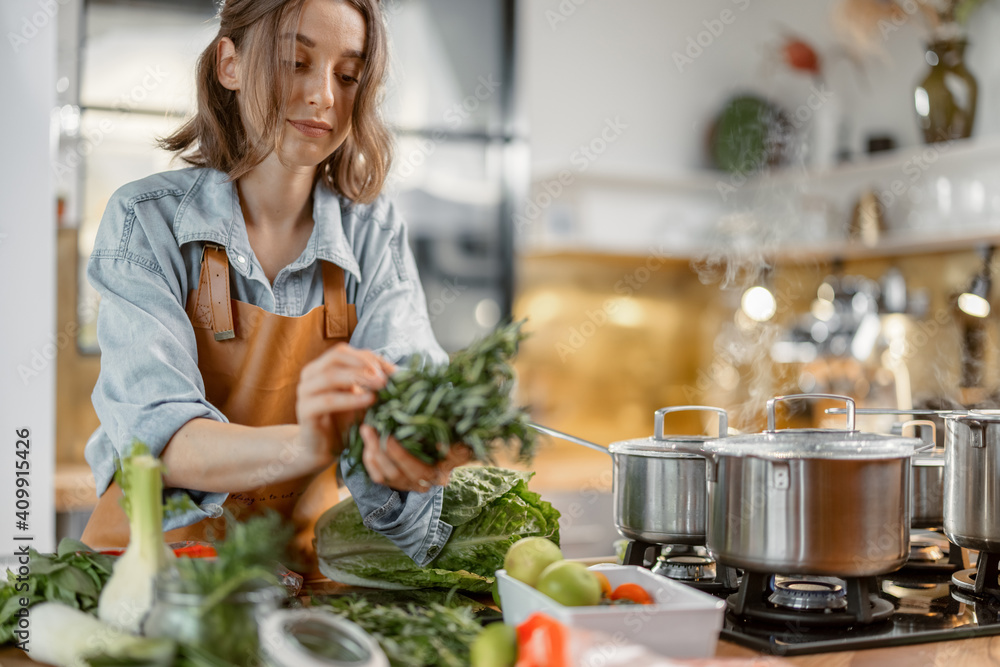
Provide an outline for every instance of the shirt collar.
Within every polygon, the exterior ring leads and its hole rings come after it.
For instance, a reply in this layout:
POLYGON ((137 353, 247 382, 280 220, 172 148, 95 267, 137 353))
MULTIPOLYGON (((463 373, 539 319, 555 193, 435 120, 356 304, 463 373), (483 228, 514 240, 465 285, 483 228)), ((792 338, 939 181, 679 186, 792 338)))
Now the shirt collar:
MULTIPOLYGON (((239 256, 249 257, 252 253, 247 234, 235 182, 229 182, 227 175, 217 170, 206 168, 195 170, 200 173, 179 207, 174 219, 174 232, 179 244, 194 241, 216 243, 225 247, 230 260, 230 266, 246 278, 250 272, 250 262, 237 262, 239 256)), ((352 274, 360 283, 361 277, 359 264, 345 233, 341 213, 341 199, 318 179, 313 192, 313 208, 314 228, 305 251, 289 266, 293 270, 304 268, 319 259, 334 263, 352 274)))

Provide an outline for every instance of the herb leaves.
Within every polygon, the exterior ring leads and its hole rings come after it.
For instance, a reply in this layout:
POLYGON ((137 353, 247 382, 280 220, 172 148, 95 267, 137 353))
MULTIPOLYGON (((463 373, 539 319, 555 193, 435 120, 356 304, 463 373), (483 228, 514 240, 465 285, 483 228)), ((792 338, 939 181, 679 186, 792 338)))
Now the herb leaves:
MULTIPOLYGON (((522 321, 504 326, 455 355, 449 364, 424 368, 419 367, 419 359, 415 358, 409 367, 396 372, 378 394, 376 404, 369 409, 364 421, 374 427, 385 443, 389 436, 394 436, 406 450, 425 463, 433 464, 445 458, 453 444, 461 443, 470 446, 474 459, 493 464, 496 441, 519 441, 519 458, 527 461, 533 453, 536 433, 527 426, 528 414, 513 403, 511 395, 514 382, 514 373, 511 361, 525 336, 521 331, 522 321)), ((348 435, 348 451, 352 462, 360 461, 363 445, 358 426, 353 425, 348 435)))

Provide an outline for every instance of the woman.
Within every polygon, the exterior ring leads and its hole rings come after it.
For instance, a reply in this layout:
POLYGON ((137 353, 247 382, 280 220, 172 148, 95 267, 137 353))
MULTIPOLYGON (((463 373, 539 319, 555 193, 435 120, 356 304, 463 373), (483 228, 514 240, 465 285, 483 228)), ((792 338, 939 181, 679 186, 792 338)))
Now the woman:
MULTIPOLYGON (((102 296, 97 326, 103 365, 92 399, 101 423, 85 448, 101 497, 82 539, 95 548, 128 544, 128 527, 112 477, 116 460, 135 439, 145 442, 164 461, 167 495, 187 493, 199 507, 165 522, 167 541, 221 537, 224 507, 240 518, 273 507, 296 524, 299 559, 310 567, 312 532, 317 515, 337 502, 336 469, 344 429, 370 405, 398 361, 416 353, 435 363, 447 360, 431 331, 424 297, 402 223, 380 191, 390 165, 390 138, 376 107, 386 69, 386 34, 377 0, 227 0, 220 13, 220 32, 198 60, 198 114, 161 144, 196 167, 152 176, 119 188, 108 204, 88 267, 88 278, 102 296)), ((382 449, 372 428, 365 426, 363 461, 371 480, 352 487, 367 522, 391 514, 397 530, 419 533, 401 541, 418 545, 407 552, 421 561, 447 538, 429 507, 451 469, 466 459, 465 447, 437 467, 421 463, 392 440, 382 449), (411 505, 409 513, 388 508, 411 505)))

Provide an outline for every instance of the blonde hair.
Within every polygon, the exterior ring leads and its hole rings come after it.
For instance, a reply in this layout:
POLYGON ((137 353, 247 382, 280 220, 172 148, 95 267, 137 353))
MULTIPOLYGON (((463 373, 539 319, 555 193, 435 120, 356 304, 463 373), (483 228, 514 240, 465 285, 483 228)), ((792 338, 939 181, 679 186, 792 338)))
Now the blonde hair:
MULTIPOLYGON (((263 161, 274 149, 283 124, 286 103, 290 90, 290 70, 285 63, 294 60, 294 43, 285 36, 295 33, 305 0, 225 0, 219 11, 220 26, 218 34, 200 55, 197 66, 197 113, 179 129, 158 142, 162 148, 179 154, 184 161, 195 166, 215 168, 228 174, 231 180, 238 179, 263 161), (241 115, 236 93, 222 86, 217 77, 216 52, 221 38, 232 40, 246 70, 258 74, 245 88, 244 109, 258 120, 260 136, 250 136, 241 115)), ((377 197, 387 177, 392 157, 392 137, 380 115, 381 98, 387 67, 387 30, 378 0, 339 0, 357 9, 364 18, 366 29, 365 63, 352 110, 352 127, 344 143, 317 167, 317 175, 330 189, 358 202, 369 203, 377 197)))

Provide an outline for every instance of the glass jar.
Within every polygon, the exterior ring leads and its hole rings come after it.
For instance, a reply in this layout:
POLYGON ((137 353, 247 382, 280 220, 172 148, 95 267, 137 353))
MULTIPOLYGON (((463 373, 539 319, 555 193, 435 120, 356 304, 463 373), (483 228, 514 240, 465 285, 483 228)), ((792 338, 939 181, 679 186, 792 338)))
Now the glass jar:
POLYGON ((313 608, 309 609, 283 609, 271 613, 262 620, 260 630, 263 645, 262 652, 267 667, 389 667, 389 661, 376 640, 359 626, 327 609, 313 608))
POLYGON ((258 624, 266 615, 280 607, 287 596, 285 589, 279 585, 263 584, 253 588, 236 591, 217 603, 209 605, 209 595, 185 592, 171 579, 157 579, 154 603, 144 624, 144 635, 151 637, 167 637, 189 644, 210 654, 237 664, 250 666, 262 664, 259 648, 258 624))
POLYGON ((971 137, 975 118, 978 87, 976 79, 965 67, 964 54, 967 44, 964 38, 934 40, 927 46, 926 59, 931 67, 924 79, 917 85, 914 95, 914 103, 926 144, 971 137))

